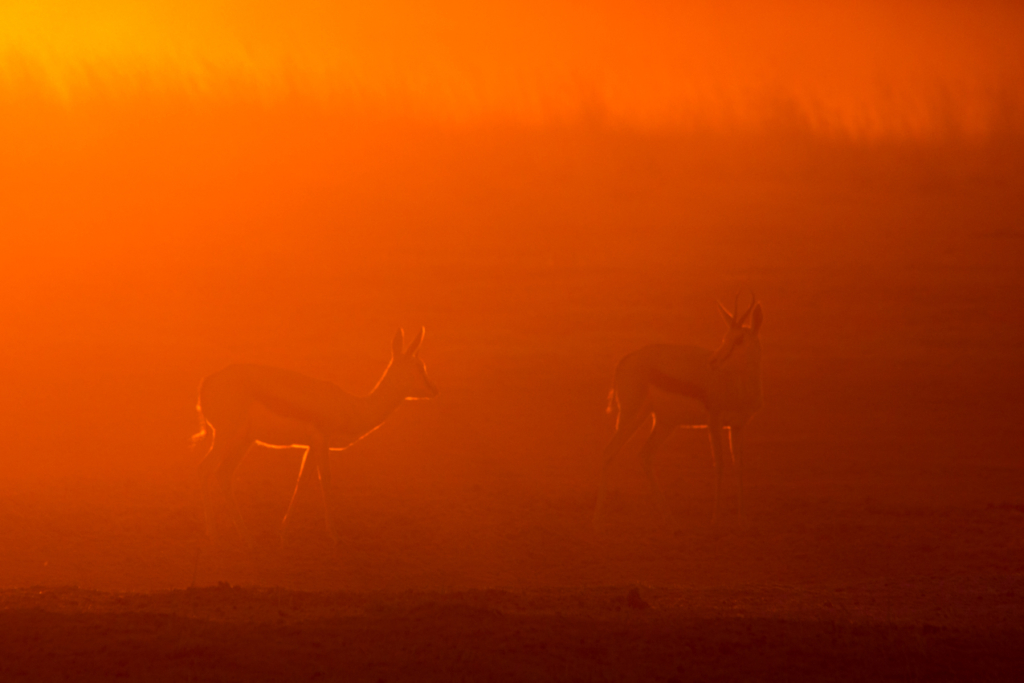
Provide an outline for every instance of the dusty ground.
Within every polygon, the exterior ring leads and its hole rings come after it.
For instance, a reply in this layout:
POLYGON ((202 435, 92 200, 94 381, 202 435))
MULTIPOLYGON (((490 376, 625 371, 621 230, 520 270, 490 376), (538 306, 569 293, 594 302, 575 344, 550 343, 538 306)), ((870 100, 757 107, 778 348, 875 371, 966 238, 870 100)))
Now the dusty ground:
MULTIPOLYGON (((195 252, 158 246, 131 261, 63 258, 42 250, 6 269, 2 413, 6 475, 0 487, 0 678, 260 680, 334 677, 354 680, 491 679, 643 680, 1011 679, 1024 665, 1024 463, 1021 459, 1022 302, 1019 176, 998 183, 925 177, 893 187, 892 178, 815 189, 795 180, 752 182, 736 202, 726 191, 698 205, 687 189, 693 219, 627 238, 598 228, 583 242, 508 235, 506 246, 433 247, 413 231, 364 263, 327 256, 346 246, 324 227, 282 243, 263 235, 263 253, 223 239, 195 252), (235 495, 258 540, 249 553, 225 524, 217 544, 203 536, 188 437, 195 429, 195 389, 201 377, 236 359, 276 364, 332 380, 356 393, 368 391, 384 366, 395 327, 428 326, 423 355, 441 394, 435 401, 404 405, 381 430, 335 458, 341 543, 329 544, 316 491, 300 496, 295 535, 283 550, 275 534, 298 470, 298 452, 254 450, 239 471, 235 495), (607 513, 599 530, 590 528, 601 450, 613 428, 603 409, 614 362, 632 349, 657 340, 715 344, 722 329, 713 301, 753 287, 763 302, 765 407, 750 426, 747 469, 749 517, 711 527, 712 467, 706 437, 693 431, 674 436, 655 464, 677 523, 669 526, 653 509, 632 445, 615 466, 607 513)), ((728 472, 726 508, 735 505, 735 476, 728 472)), ((631 204, 623 199, 607 221, 620 221, 631 204)))
POLYGON ((554 589, 530 591, 318 593, 224 586, 144 594, 113 594, 71 589, 6 591, 2 597, 0 674, 5 678, 66 679, 143 678, 150 680, 301 680, 336 677, 346 680, 864 680, 914 680, 1015 679, 1024 660, 1018 627, 996 620, 970 628, 914 619, 873 618, 850 604, 859 600, 843 589, 796 592, 769 586, 739 591, 656 588, 624 589, 554 589))

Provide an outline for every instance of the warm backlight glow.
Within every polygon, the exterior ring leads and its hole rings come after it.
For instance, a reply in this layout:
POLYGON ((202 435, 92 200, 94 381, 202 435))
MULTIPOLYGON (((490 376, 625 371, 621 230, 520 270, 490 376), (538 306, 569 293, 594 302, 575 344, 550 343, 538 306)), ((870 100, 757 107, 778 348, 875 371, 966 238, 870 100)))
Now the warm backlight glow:
POLYGON ((0 680, 194 680, 821 680, 825 678, 1016 681, 1024 668, 1024 402, 1024 2, 972 0, 621 0, 0 0, 0 680), (431 331, 421 349, 398 329, 431 331))
POLYGON ((1024 10, 1010 3, 693 3, 681 8, 672 3, 481 3, 174 2, 93 2, 12 0, 0 6, 0 87, 7 102, 38 96, 71 106, 96 99, 175 98, 277 102, 298 98, 339 107, 458 121, 494 120, 539 123, 591 120, 633 127, 757 128, 793 119, 819 132, 863 138, 892 137, 928 138, 952 133, 977 137, 1020 123, 1024 77, 1024 10))

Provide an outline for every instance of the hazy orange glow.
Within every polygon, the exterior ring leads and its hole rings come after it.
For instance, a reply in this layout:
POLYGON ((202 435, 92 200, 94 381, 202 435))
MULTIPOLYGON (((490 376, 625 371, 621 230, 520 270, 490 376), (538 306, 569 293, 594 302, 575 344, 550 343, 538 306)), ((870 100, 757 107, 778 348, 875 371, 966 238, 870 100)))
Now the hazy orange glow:
POLYGON ((322 2, 15 2, 0 6, 0 216, 7 240, 34 241, 51 234, 55 251, 88 249, 115 258, 126 250, 202 240, 229 241, 242 232, 293 243, 279 228, 290 221, 302 235, 317 233, 301 211, 348 234, 356 254, 384 243, 434 241, 436 248, 494 252, 487 233, 514 215, 498 208, 509 200, 540 214, 512 240, 535 248, 535 235, 574 250, 601 243, 623 216, 657 230, 695 214, 674 196, 678 188, 707 197, 697 184, 753 172, 771 175, 806 164, 807 144, 1000 145, 1020 137, 1024 115, 1024 47, 1018 37, 1024 11, 1015 4, 770 3, 618 4, 446 3, 339 4, 322 2), (615 187, 630 198, 612 210, 586 199, 596 186, 615 187), (626 181, 634 162, 647 169, 666 164, 672 181, 626 181))
MULTIPOLYGON (((139 671, 141 680, 250 679, 455 680, 669 680, 830 679, 1015 680, 1021 676, 1024 545, 1024 402, 1024 2, 532 2, 336 2, 329 0, 0 0, 0 677, 109 679, 139 671), (432 400, 402 402, 378 430, 346 449, 313 459, 333 489, 339 545, 331 544, 317 487, 295 488, 301 450, 246 447, 258 409, 239 410, 229 397, 295 393, 324 385, 239 372, 218 412, 234 434, 236 516, 211 504, 209 539, 197 483, 196 404, 199 381, 237 363, 288 369, 363 396, 375 387, 405 330, 429 330, 420 354, 438 391, 432 400), (591 524, 615 419, 605 412, 617 364, 644 346, 692 345, 629 372, 670 392, 712 396, 707 362, 727 332, 715 302, 747 301, 753 292, 762 307, 726 346, 747 370, 715 383, 715 404, 729 414, 764 403, 734 436, 749 523, 737 521, 739 466, 713 467, 707 430, 658 430, 659 449, 641 451, 643 424, 608 466, 603 530, 591 524), (283 549, 276 533, 294 495, 294 533, 283 549), (718 476, 722 475, 721 525, 710 525, 718 476), (651 505, 652 482, 663 488, 665 518, 651 505), (155 591, 142 597, 89 591, 155 591), (251 530, 252 553, 234 530, 251 530)), ((319 440, 302 417, 361 403, 315 393, 270 441, 319 440)))
POLYGON ((7 103, 36 95, 72 106, 95 100, 177 99, 277 103, 297 98, 341 108, 426 116, 447 121, 510 121, 535 124, 589 120, 634 127, 762 127, 789 116, 819 132, 863 138, 894 137, 927 138, 952 134, 978 136, 1021 125, 1024 48, 1019 40, 1024 11, 1017 3, 691 3, 682 8, 674 3, 374 3, 276 2, 41 2, 14 0, 0 8, 0 81, 7 103))

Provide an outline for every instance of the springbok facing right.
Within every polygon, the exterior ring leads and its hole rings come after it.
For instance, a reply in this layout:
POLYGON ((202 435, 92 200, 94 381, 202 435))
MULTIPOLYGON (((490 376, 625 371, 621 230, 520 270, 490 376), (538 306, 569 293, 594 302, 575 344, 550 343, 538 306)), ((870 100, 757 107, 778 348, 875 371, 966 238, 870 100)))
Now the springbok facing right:
POLYGON ((609 412, 617 405, 616 433, 604 451, 604 465, 593 522, 597 526, 606 496, 606 483, 609 464, 637 429, 653 415, 653 429, 640 451, 643 468, 655 498, 656 505, 663 514, 668 514, 663 493, 653 477, 652 456, 678 426, 703 427, 692 423, 694 406, 702 406, 708 415, 707 423, 717 474, 713 521, 718 520, 724 465, 723 428, 728 427, 730 449, 737 466, 739 483, 738 508, 741 520, 743 515, 742 430, 752 416, 762 405, 761 370, 761 348, 758 336, 763 320, 762 305, 755 300, 743 315, 738 315, 738 299, 733 314, 718 303, 729 328, 719 348, 715 351, 693 346, 660 344, 647 346, 622 358, 616 369, 612 391, 609 395, 609 412), (744 325, 750 316, 750 325, 744 325))
POLYGON ((215 479, 222 498, 226 500, 238 532, 251 547, 252 541, 232 495, 232 476, 253 443, 274 448, 301 448, 305 450, 290 503, 281 524, 281 540, 285 537, 289 518, 301 483, 315 470, 319 476, 325 509, 327 533, 337 543, 332 517, 333 499, 329 451, 344 449, 376 429, 403 401, 435 397, 438 391, 427 375, 419 350, 425 330, 421 330, 408 347, 404 348, 404 332, 399 330, 392 341, 392 359, 369 395, 353 396, 331 383, 286 370, 255 365, 232 365, 205 378, 201 383, 197 406, 200 428, 192 442, 205 448, 206 454, 199 467, 208 536, 215 537, 215 529, 210 488, 215 479))

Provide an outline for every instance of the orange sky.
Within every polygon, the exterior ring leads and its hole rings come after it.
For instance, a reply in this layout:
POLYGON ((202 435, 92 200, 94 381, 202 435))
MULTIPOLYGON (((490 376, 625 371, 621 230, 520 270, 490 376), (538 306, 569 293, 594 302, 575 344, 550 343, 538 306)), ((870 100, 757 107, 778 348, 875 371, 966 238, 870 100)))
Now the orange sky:
MULTIPOLYGON (((62 250, 70 261, 102 257, 123 263, 133 243, 162 262, 168 245, 191 245, 194 239, 258 245, 272 254, 284 242, 300 253, 307 246, 295 236, 339 235, 352 259, 376 252, 385 234, 396 250, 429 243, 436 258, 473 244, 476 255, 498 253, 492 235, 503 235, 530 249, 580 251, 585 240, 611 255, 622 251, 611 239, 627 224, 660 235, 705 234, 740 197, 756 204, 773 197, 760 180, 805 182, 837 168, 860 179, 947 172, 914 156, 914 149, 982 148, 1010 161, 1024 130, 1024 10, 1020 4, 964 3, 739 3, 475 3, 341 3, 324 1, 166 2, 7 0, 0 11, 0 252, 25 243, 38 258, 62 250), (911 151, 898 171, 883 153, 861 169, 855 149, 870 153, 878 142, 911 151)), ((966 155, 955 163, 960 175, 975 173, 966 155)))
POLYGON ((27 98, 54 101, 72 108, 85 102, 145 98, 243 100, 270 103, 299 99, 351 110, 382 112, 459 122, 496 120, 530 124, 586 120, 627 127, 755 128, 794 116, 818 133, 863 138, 935 138, 950 134, 983 137, 1008 127, 1020 131, 1024 102, 1024 7, 1015 3, 796 3, 698 2, 679 9, 675 3, 498 2, 380 3, 289 2, 164 2, 9 0, 0 5, 0 89, 8 107, 27 98))

